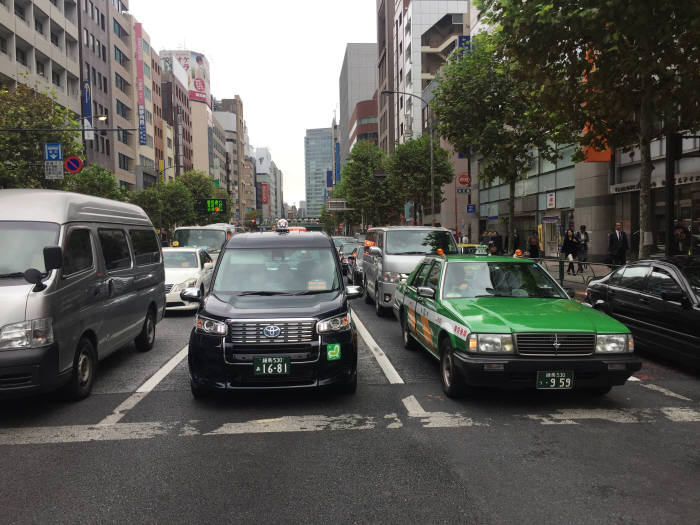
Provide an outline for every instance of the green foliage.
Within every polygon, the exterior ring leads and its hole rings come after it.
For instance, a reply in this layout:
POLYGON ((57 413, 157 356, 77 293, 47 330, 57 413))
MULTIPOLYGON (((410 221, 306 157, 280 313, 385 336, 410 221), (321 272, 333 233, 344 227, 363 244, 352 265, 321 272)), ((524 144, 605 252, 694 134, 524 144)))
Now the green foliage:
POLYGON ((262 215, 261 210, 253 209, 255 210, 250 210, 246 211, 245 216, 245 226, 253 230, 258 230, 258 224, 253 223, 254 220, 257 219, 259 224, 262 219, 262 215))
POLYGON ((90 164, 82 169, 78 174, 66 174, 63 182, 62 189, 69 191, 102 197, 117 200, 126 200, 126 196, 120 189, 113 174, 109 171, 96 164, 90 164))
POLYGON ((63 131, 30 131, 34 129, 46 129, 57 130, 81 127, 70 111, 57 104, 55 93, 51 91, 41 93, 29 86, 19 83, 15 87, 8 89, 0 88, 0 128, 28 130, 23 132, 8 131, 0 132, 0 188, 47 188, 60 189, 61 181, 46 180, 44 176, 43 157, 43 143, 48 142, 57 142, 63 144, 64 157, 71 155, 82 156, 81 134, 77 132, 63 131))
MULTIPOLYGON (((404 143, 397 145, 393 153, 387 160, 388 177, 386 182, 389 194, 394 196, 394 206, 401 209, 404 203, 410 201, 420 209, 425 210, 431 206, 430 144, 430 137, 425 134, 416 139, 409 139, 404 143)), ((439 146, 438 140, 434 140, 433 155, 434 172, 433 176, 434 198, 437 211, 444 197, 442 190, 442 186, 451 182, 454 176, 454 172, 446 150, 439 146)))
POLYGON ((184 225, 191 224, 195 221, 194 202, 191 194, 187 187, 178 178, 167 183, 156 186, 158 190, 162 202, 163 212, 162 227, 171 230, 177 225, 184 225))
POLYGON ((147 214, 156 228, 161 228, 166 227, 163 218, 163 211, 164 207, 163 198, 161 194, 159 185, 155 185, 138 192, 131 193, 129 197, 130 202, 141 207, 147 214))
MULTIPOLYGON (((540 86, 541 98, 555 121, 565 119, 588 131, 580 137, 580 143, 599 149, 609 146, 626 148, 640 146, 642 161, 640 184, 640 224, 642 232, 651 232, 650 180, 653 167, 650 148, 650 141, 672 131, 697 129, 700 124, 700 3, 696 0, 677 0, 661 2, 653 0, 567 0, 528 2, 517 0, 481 0, 480 7, 486 11, 489 21, 498 26, 501 52, 517 61, 519 78, 530 78, 540 86)), ((640 257, 646 256, 649 248, 640 243, 640 257)))
POLYGON ((336 222, 362 223, 376 225, 394 222, 398 220, 398 215, 397 211, 403 204, 397 196, 391 192, 387 180, 383 175, 386 169, 386 155, 377 145, 369 141, 360 141, 353 148, 341 172, 341 181, 336 187, 332 196, 345 199, 348 207, 353 208, 353 212, 342 212, 343 219, 335 217, 336 222))

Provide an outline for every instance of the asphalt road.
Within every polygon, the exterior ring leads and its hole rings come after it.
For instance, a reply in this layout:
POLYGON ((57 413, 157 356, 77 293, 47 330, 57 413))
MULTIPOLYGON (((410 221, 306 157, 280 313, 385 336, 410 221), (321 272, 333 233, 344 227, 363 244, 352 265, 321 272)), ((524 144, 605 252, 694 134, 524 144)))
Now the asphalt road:
POLYGON ((201 522, 270 523, 326 522, 347 523, 700 523, 700 378, 670 365, 648 360, 635 379, 600 399, 573 392, 505 392, 487 389, 460 401, 446 398, 440 389, 438 363, 424 352, 403 350, 398 322, 377 316, 361 298, 353 303, 354 314, 372 338, 360 341, 359 388, 353 397, 323 391, 287 392, 222 396, 196 402, 190 395, 184 349, 194 316, 173 313, 157 326, 157 345, 145 355, 128 346, 101 363, 93 395, 80 403, 66 403, 51 396, 0 402, 0 522, 5 523, 197 523, 201 522), (395 373, 379 365, 388 362, 395 373))

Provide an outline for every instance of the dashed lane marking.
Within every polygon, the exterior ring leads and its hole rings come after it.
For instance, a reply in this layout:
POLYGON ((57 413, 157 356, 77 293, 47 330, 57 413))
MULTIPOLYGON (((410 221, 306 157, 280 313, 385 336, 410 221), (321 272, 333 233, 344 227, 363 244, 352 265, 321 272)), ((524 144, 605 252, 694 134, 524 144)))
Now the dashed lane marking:
POLYGON ((691 401, 691 399, 682 395, 676 393, 666 388, 650 383, 640 383, 640 387, 641 386, 650 390, 656 391, 666 396, 685 401, 691 401))
POLYGON ((420 418, 423 428, 448 428, 478 426, 489 426, 489 422, 477 422, 461 413, 433 412, 425 411, 415 396, 411 395, 401 400, 408 413, 409 418, 420 418))
POLYGON ((381 349, 360 320, 354 308, 352 311, 354 323, 359 334, 372 353, 390 384, 404 384, 403 380, 391 363, 387 356, 381 349))
POLYGON ((117 423, 132 409, 165 378, 188 354, 188 346, 185 346, 153 375, 138 388, 135 392, 119 405, 114 410, 111 414, 100 421, 98 425, 103 426, 113 425, 117 423))

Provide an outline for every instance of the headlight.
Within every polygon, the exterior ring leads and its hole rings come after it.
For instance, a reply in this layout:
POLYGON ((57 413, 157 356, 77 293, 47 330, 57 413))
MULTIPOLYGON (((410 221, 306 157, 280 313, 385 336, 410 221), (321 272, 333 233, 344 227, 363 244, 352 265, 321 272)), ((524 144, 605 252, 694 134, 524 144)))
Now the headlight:
POLYGON ((227 325, 223 322, 212 319, 200 315, 196 315, 196 332, 203 333, 209 335, 225 336, 227 333, 227 325))
POLYGON ((7 325, 0 329, 0 349, 34 348, 52 344, 54 340, 51 318, 31 320, 7 325))
POLYGON ((469 335, 467 348, 471 352, 498 354, 512 354, 514 350, 513 340, 511 334, 472 334, 469 335))
POLYGON ((196 286, 197 280, 196 278, 191 278, 181 283, 175 284, 172 288, 170 293, 178 292, 184 290, 189 287, 193 287, 196 286))
POLYGON ((634 342, 632 336, 629 334, 606 334, 604 335, 597 335, 596 340, 596 353, 626 353, 634 351, 634 342))
POLYGON ((317 333, 339 332, 349 330, 351 318, 350 311, 342 315, 319 321, 316 326, 317 333))
POLYGON ((398 283, 407 280, 409 274, 394 272, 383 272, 382 279, 384 282, 393 283, 398 283))

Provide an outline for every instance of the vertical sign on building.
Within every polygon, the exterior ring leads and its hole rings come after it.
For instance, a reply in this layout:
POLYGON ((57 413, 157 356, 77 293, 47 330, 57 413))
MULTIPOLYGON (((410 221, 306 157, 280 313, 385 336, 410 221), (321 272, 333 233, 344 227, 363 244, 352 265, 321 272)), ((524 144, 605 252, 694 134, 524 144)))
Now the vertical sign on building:
POLYGON ((136 65, 137 87, 138 124, 139 142, 140 145, 147 145, 146 135, 145 102, 143 48, 142 23, 135 23, 134 29, 135 37, 135 53, 136 65))
POLYGON ((335 179, 336 183, 340 182, 341 178, 340 149, 340 144, 337 140, 335 143, 335 179))
POLYGON ((262 204, 268 204, 269 202, 269 184, 265 183, 261 183, 262 200, 262 204))
POLYGON ((81 97, 83 120, 84 136, 85 140, 94 140, 94 131, 92 128, 93 123, 91 89, 89 80, 83 80, 81 91, 81 97))
POLYGON ((333 186, 333 174, 332 170, 327 170, 326 177, 326 187, 328 188, 332 188, 333 186))

